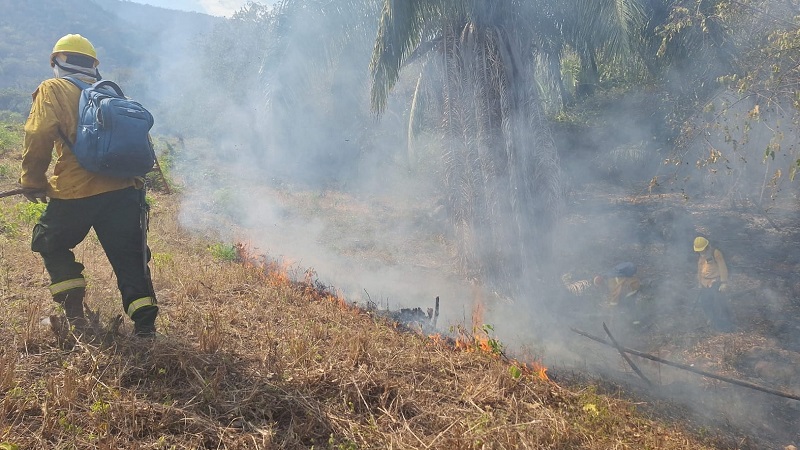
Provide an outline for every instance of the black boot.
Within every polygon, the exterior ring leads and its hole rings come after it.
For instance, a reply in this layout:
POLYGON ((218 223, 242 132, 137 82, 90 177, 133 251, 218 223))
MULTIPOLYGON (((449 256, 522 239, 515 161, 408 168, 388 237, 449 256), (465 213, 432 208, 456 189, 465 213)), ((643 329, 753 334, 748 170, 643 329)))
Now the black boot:
POLYGON ((156 337, 156 332, 155 321, 158 311, 158 307, 154 305, 152 306, 142 308, 135 313, 132 318, 134 322, 134 336, 144 338, 149 338, 151 339, 156 337))
POLYGON ((85 287, 71 289, 54 295, 53 296, 54 301, 58 303, 64 308, 66 319, 70 326, 74 326, 78 330, 82 330, 86 328, 88 323, 85 316, 84 307, 85 287))

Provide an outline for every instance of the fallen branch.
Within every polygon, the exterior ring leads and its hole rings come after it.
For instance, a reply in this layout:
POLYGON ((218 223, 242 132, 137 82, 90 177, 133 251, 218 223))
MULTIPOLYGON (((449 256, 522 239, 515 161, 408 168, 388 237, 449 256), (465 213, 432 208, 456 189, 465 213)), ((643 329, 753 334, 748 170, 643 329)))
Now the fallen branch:
POLYGON ((653 385, 650 381, 633 362, 625 353, 622 348, 610 332, 608 328, 604 322, 603 327, 608 336, 612 342, 614 346, 622 357, 629 365, 633 369, 637 375, 645 381, 649 385, 653 385))
MULTIPOLYGON (((763 392, 782 397, 800 401, 800 396, 761 386, 746 381, 730 378, 696 369, 688 365, 672 362, 656 356, 646 353, 624 347, 618 347, 618 350, 637 356, 691 372, 732 384, 763 392)), ((615 346, 602 338, 591 335, 575 328, 569 328, 574 332, 602 344, 614 347, 615 346)))

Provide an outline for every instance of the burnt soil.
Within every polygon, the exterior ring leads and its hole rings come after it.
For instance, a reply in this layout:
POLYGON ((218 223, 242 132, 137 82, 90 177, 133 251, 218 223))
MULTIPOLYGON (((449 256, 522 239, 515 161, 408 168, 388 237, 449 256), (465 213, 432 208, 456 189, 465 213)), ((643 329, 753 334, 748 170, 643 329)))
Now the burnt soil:
POLYGON ((736 379, 800 397, 800 278, 798 274, 800 233, 795 198, 771 203, 767 209, 746 201, 734 203, 718 199, 692 200, 682 194, 652 193, 645 189, 612 189, 587 186, 572 193, 561 241, 572 243, 560 251, 557 264, 565 288, 552 309, 555 320, 552 332, 563 332, 563 345, 576 355, 554 363, 550 373, 566 382, 588 378, 598 380, 607 391, 630 396, 655 415, 685 421, 700 432, 717 434, 733 448, 782 448, 800 443, 800 401, 731 384, 634 356, 630 357, 651 384, 647 385, 613 349, 568 331, 572 327, 609 340, 602 326, 605 322, 620 345, 725 377, 736 379), (714 330, 698 302, 695 275, 698 259, 691 246, 695 235, 704 235, 724 254, 730 273, 730 290, 725 297, 736 328, 732 333, 714 330), (625 260, 636 263, 643 287, 637 295, 611 307, 605 301, 604 292, 589 283, 593 276, 625 260))

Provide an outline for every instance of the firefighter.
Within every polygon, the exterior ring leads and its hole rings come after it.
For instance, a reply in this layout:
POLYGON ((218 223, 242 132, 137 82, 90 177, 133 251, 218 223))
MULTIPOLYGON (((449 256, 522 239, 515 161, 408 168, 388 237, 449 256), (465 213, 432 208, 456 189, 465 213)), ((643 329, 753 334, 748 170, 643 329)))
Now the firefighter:
POLYGON ((637 294, 640 288, 640 279, 636 276, 637 268, 632 262, 624 262, 617 265, 606 275, 598 275, 594 277, 593 282, 595 286, 604 287, 607 289, 607 304, 611 306, 617 306, 621 299, 631 297, 637 294))
POLYGON ((727 299, 723 294, 728 291, 728 269, 723 255, 721 251, 711 246, 707 238, 699 236, 694 239, 693 248, 698 255, 697 272, 697 280, 700 290, 698 300, 707 318, 715 329, 722 332, 729 332, 733 330, 733 325, 727 299))
POLYGON ((134 336, 154 337, 158 309, 147 264, 150 254, 145 244, 141 214, 147 207, 144 196, 144 181, 139 178, 116 178, 91 173, 81 167, 65 141, 76 142, 80 89, 62 77, 72 76, 91 84, 101 79, 97 66, 99 62, 95 48, 89 40, 78 34, 69 34, 56 42, 49 58, 55 77, 42 82, 33 94, 33 104, 24 128, 25 133, 20 184, 28 201, 48 203, 32 233, 32 251, 40 253, 51 280, 49 289, 54 301, 63 307, 68 323, 78 329, 85 328, 84 302, 86 283, 83 273, 84 266, 76 260, 73 250, 93 228, 116 276, 124 310, 134 323, 134 336), (52 176, 48 179, 46 174, 55 152, 55 160, 52 176))

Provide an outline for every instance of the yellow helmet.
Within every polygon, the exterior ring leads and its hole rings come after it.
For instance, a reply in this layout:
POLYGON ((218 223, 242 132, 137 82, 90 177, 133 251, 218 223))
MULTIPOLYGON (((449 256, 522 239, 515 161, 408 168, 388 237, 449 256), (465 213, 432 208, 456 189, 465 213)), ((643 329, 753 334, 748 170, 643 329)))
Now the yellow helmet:
POLYGON ((706 238, 697 236, 694 241, 694 251, 698 252, 702 252, 708 246, 709 242, 706 238))
POLYGON ((51 61, 55 55, 62 52, 79 54, 91 57, 96 61, 95 65, 99 64, 96 51, 94 47, 89 40, 79 34, 67 34, 58 40, 54 46, 50 57, 51 61))

